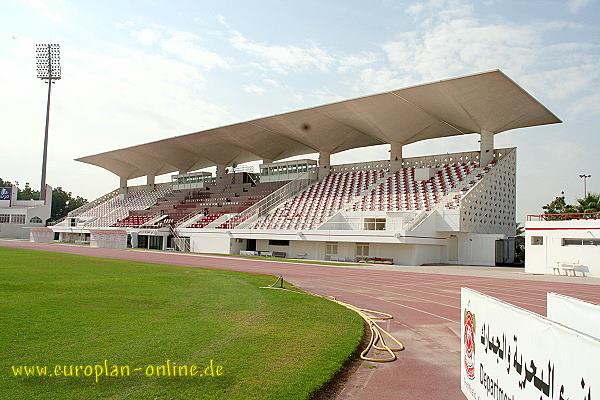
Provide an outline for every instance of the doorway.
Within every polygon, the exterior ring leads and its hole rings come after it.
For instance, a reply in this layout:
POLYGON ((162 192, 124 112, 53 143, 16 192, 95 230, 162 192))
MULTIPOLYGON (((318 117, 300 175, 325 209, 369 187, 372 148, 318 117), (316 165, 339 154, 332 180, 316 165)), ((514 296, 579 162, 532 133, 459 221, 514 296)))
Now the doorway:
POLYGON ((448 240, 448 261, 451 262, 458 262, 458 237, 455 235, 450 235, 449 239, 448 240))

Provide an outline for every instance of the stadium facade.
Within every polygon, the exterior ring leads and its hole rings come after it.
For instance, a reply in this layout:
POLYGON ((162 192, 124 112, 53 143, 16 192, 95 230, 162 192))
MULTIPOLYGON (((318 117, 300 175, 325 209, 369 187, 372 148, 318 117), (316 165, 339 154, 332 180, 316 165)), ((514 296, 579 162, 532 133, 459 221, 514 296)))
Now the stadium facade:
POLYGON ((64 241, 92 242, 96 246, 124 247, 124 239, 128 246, 212 253, 271 254, 277 256, 323 260, 379 262, 412 265, 429 263, 492 264, 512 258, 503 243, 515 235, 516 148, 494 149, 494 136, 507 130, 562 122, 552 113, 499 70, 407 88, 291 112, 81 158, 77 160, 102 167, 120 177, 119 188, 70 213, 68 217, 49 228, 64 241), (480 150, 409 158, 402 155, 403 146, 423 140, 476 133, 480 135, 480 150), (390 159, 332 166, 331 155, 345 150, 383 144, 390 145, 390 159), (260 160, 260 172, 247 170, 237 165, 260 160), (128 187, 127 180, 146 176, 146 186, 128 187), (172 182, 155 184, 155 176, 172 173, 172 182), (300 158, 318 152, 318 161, 300 158), (216 166, 216 175, 202 170, 216 166), (100 231, 104 240, 91 240, 100 231))

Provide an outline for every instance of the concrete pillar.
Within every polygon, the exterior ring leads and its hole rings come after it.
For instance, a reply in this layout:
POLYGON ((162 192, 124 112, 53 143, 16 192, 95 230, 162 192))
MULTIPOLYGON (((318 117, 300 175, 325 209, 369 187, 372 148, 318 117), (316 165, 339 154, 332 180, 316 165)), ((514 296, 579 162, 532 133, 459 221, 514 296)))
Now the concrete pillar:
POLYGON ((119 179, 120 179, 119 190, 119 194, 124 196, 126 195, 128 190, 127 183, 128 180, 127 177, 120 176, 119 179))
POLYGON ((264 164, 269 164, 273 163, 274 160, 272 159, 263 159, 262 162, 264 164))
POLYGON ((154 186, 155 184, 155 175, 150 175, 150 174, 146 176, 146 185, 150 186, 154 186))
POLYGON ((483 167, 487 165, 492 162, 494 154, 494 136, 493 132, 482 130, 480 134, 480 166, 483 167))
POLYGON ((218 183, 222 181, 225 175, 225 170, 226 166, 221 164, 218 164, 216 167, 216 182, 218 183))
POLYGON ((322 179, 329 175, 330 173, 331 168, 331 164, 330 160, 331 154, 328 152, 321 151, 319 154, 318 169, 318 179, 322 179))
POLYGON ((396 172, 402 169, 402 161, 403 163, 402 154, 402 142, 392 142, 390 152, 390 166, 391 172, 396 172))

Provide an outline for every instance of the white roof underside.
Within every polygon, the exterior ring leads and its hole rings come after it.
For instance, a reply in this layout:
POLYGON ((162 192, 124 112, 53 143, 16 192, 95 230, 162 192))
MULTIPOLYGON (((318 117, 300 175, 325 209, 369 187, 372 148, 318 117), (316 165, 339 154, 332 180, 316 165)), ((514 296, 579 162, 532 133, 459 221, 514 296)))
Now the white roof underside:
POLYGON ((146 175, 158 175, 180 171, 190 171, 217 165, 228 165, 266 159, 273 160, 324 151, 332 154, 350 149, 395 142, 407 144, 427 139, 475 133, 486 131, 497 133, 513 129, 562 122, 555 115, 500 71, 496 70, 392 91, 257 119, 85 157, 76 160, 102 167, 120 176, 130 179, 146 175))

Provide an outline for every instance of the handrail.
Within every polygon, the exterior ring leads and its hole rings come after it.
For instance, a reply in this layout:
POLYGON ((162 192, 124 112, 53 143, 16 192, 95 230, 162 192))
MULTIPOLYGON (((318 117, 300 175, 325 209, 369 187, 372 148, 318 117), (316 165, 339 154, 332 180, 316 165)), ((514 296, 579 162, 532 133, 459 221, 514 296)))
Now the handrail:
POLYGON ((254 204, 231 218, 222 225, 226 229, 232 229, 256 216, 257 217, 263 216, 280 204, 306 188, 312 181, 309 177, 309 173, 305 171, 304 173, 254 204))
POLYGON ((600 219, 600 212, 576 212, 574 213, 553 213, 537 214, 533 214, 527 215, 527 221, 555 221, 559 220, 590 219, 600 219))
POLYGON ((186 223, 197 215, 203 213, 200 211, 196 210, 187 214, 176 223, 175 226, 176 228, 186 223))

